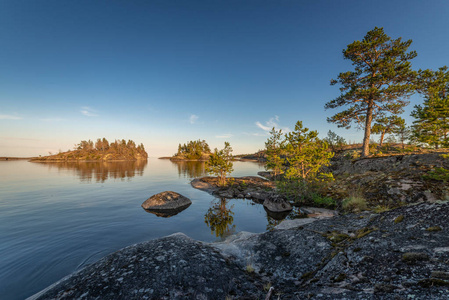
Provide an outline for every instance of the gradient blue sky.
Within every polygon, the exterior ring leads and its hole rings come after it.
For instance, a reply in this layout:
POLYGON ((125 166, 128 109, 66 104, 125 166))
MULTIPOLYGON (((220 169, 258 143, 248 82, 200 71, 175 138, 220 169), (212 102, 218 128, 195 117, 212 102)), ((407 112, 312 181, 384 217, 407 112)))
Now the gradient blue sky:
MULTIPOLYGON (((177 149, 177 145, 190 140, 205 139, 211 147, 222 147, 224 141, 230 141, 235 154, 253 152, 263 148, 267 137, 266 127, 293 128, 297 120, 302 120, 305 126, 319 131, 323 138, 330 129, 352 141, 361 141, 361 131, 340 129, 325 120, 338 110, 324 110, 324 104, 339 95, 339 88, 328 83, 341 72, 352 69, 351 62, 343 59, 342 50, 351 42, 362 39, 367 32, 376 26, 383 27, 388 36, 414 40, 410 50, 416 50, 419 56, 413 60, 413 67, 434 69, 449 64, 449 0, 418 1, 414 0, 401 1, 282 1, 246 0, 206 1, 148 1, 126 0, 120 1, 0 0, 0 156, 35 156, 70 149, 81 140, 102 137, 109 139, 131 139, 144 144, 150 156, 172 155, 177 149)), ((411 124, 410 112, 414 105, 422 102, 421 96, 413 96, 404 116, 411 124)))

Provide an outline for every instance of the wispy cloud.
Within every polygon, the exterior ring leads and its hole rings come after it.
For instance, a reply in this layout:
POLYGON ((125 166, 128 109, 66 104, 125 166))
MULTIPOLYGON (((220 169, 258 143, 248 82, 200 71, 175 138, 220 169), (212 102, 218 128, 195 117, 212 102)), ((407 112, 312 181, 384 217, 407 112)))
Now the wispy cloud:
POLYGON ((263 125, 258 121, 254 124, 260 128, 265 131, 270 131, 272 127, 265 126, 263 125))
POLYGON ((199 118, 197 115, 192 114, 189 119, 190 124, 195 124, 199 118))
POLYGON ((85 106, 86 107, 81 107, 81 108, 80 112, 84 115, 90 117, 95 117, 99 116, 94 109, 93 109, 89 107, 85 106))
POLYGON ((229 138, 233 137, 233 134, 228 133, 224 134, 215 136, 217 138, 229 138))
POLYGON ((20 117, 12 115, 0 115, 0 119, 5 120, 20 120, 23 118, 21 117, 20 117))
MULTIPOLYGON (((283 127, 283 129, 279 124, 279 118, 276 114, 275 116, 271 118, 263 124, 260 122, 259 121, 255 122, 255 125, 264 131, 266 132, 263 135, 269 134, 267 133, 274 127, 277 129, 282 129, 283 132, 288 132, 291 130, 287 127, 283 127)), ((252 134, 258 136, 262 135, 257 133, 255 133, 257 134, 252 134)))

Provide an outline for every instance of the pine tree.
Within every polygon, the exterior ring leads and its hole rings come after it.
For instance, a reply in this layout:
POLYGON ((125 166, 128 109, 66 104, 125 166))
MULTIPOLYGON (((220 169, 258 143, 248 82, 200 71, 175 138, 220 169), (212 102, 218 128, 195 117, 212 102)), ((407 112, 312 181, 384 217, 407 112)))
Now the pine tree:
POLYGON ((341 95, 325 105, 326 109, 332 108, 347 107, 346 109, 328 118, 328 122, 336 123, 340 127, 350 128, 353 121, 364 129, 364 134, 362 156, 368 156, 372 120, 387 112, 394 115, 401 113, 408 103, 407 99, 414 91, 414 79, 417 75, 411 69, 411 65, 409 61, 417 55, 415 51, 406 52, 413 40, 403 42, 401 38, 393 40, 385 34, 383 28, 376 27, 368 32, 362 41, 355 41, 347 46, 343 51, 344 58, 351 60, 355 70, 338 74, 338 80, 332 80, 330 85, 341 84, 341 95))
POLYGON ((322 166, 327 166, 330 164, 330 160, 334 154, 328 150, 328 144, 318 138, 318 131, 311 131, 307 128, 303 127, 302 122, 298 121, 295 126, 295 130, 287 134, 286 137, 287 144, 285 153, 289 167, 286 171, 285 176, 288 179, 301 179, 304 183, 308 180, 315 178, 318 172, 322 166))
POLYGON ((265 144, 266 150, 266 156, 267 160, 265 166, 265 170, 273 170, 274 179, 276 180, 278 176, 282 171, 284 164, 284 159, 282 158, 283 152, 284 143, 282 140, 283 135, 282 130, 276 131, 274 126, 270 132, 271 136, 265 144))
POLYGON ((414 110, 411 115, 416 119, 413 123, 413 136, 420 142, 428 144, 438 149, 440 145, 449 147, 449 72, 446 66, 437 71, 427 70, 420 70, 418 78, 418 92, 424 95, 425 99, 423 105, 416 105, 414 110))
POLYGON ((399 128, 405 124, 405 120, 399 116, 393 115, 388 117, 383 117, 376 119, 371 131, 372 133, 381 135, 379 143, 380 148, 381 147, 383 143, 385 135, 388 134, 395 133, 399 128))
POLYGON ((225 142, 224 145, 225 145, 223 149, 219 150, 216 147, 214 151, 210 156, 209 159, 206 163, 206 172, 211 173, 219 177, 219 182, 222 186, 226 184, 226 176, 232 172, 233 170, 232 156, 231 152, 233 151, 231 147, 229 142, 225 142))
POLYGON ((325 139, 324 137, 324 141, 328 143, 334 153, 335 152, 338 150, 342 150, 343 148, 343 146, 347 144, 344 138, 340 136, 339 136, 334 132, 330 130, 329 130, 325 139))

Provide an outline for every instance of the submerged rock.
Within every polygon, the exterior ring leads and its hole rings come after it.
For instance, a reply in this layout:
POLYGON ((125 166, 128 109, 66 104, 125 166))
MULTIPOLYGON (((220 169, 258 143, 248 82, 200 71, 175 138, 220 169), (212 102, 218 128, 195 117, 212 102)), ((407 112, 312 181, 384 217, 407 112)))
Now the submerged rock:
POLYGON ((156 211, 157 210, 163 211, 172 210, 178 210, 181 208, 187 208, 192 203, 190 199, 182 195, 172 191, 165 191, 152 196, 140 205, 146 210, 156 211))

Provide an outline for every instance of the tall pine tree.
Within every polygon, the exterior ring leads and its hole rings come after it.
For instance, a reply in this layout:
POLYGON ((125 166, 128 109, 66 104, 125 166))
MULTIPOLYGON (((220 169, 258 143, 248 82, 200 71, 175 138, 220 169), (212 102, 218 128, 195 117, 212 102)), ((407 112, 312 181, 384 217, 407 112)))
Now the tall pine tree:
POLYGON ((352 61, 355 70, 340 73, 337 80, 332 80, 330 85, 341 84, 341 95, 325 105, 325 109, 342 107, 346 109, 328 118, 328 122, 336 123, 340 127, 350 128, 353 122, 357 123, 364 128, 364 134, 362 156, 368 156, 372 121, 386 113, 395 115, 401 113, 408 103, 407 99, 414 91, 414 80, 416 72, 412 71, 410 61, 418 54, 414 51, 406 52, 413 40, 392 39, 384 33, 383 28, 376 27, 368 32, 362 41, 355 41, 347 46, 343 51, 344 58, 352 61))
POLYGON ((449 74, 448 67, 444 66, 437 71, 427 70, 420 70, 418 78, 418 92, 424 95, 425 99, 423 105, 416 105, 414 110, 411 115, 416 119, 413 123, 413 135, 417 141, 428 144, 436 148, 449 146, 449 74))

